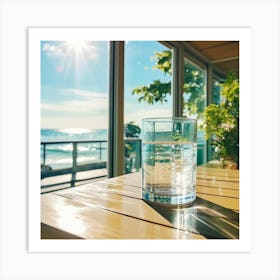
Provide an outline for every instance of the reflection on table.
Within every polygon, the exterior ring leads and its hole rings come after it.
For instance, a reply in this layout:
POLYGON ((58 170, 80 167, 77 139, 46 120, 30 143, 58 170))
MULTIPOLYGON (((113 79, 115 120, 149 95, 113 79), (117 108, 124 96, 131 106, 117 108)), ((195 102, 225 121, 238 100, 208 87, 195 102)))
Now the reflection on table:
POLYGON ((141 199, 141 173, 138 172, 104 180, 41 195, 41 239, 74 239, 78 238, 85 239, 239 239, 239 170, 234 170, 203 167, 197 167, 197 199, 193 204, 187 207, 171 207, 149 204, 141 199))

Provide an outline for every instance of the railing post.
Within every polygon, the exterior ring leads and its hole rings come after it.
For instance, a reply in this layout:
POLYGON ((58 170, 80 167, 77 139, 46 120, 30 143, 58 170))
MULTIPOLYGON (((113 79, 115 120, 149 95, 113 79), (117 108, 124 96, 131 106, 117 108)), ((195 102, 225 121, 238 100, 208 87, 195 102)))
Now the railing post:
POLYGON ((46 144, 43 144, 43 167, 45 167, 46 161, 46 144))
POLYGON ((142 139, 140 139, 138 143, 139 145, 139 167, 141 170, 142 166, 142 139))
POLYGON ((99 151, 100 161, 102 156, 102 150, 101 152, 102 147, 101 149, 102 143, 100 140, 99 145, 99 151))
POLYGON ((74 187, 75 185, 76 177, 77 161, 77 143, 75 142, 71 143, 73 144, 72 157, 72 172, 71 187, 74 187))

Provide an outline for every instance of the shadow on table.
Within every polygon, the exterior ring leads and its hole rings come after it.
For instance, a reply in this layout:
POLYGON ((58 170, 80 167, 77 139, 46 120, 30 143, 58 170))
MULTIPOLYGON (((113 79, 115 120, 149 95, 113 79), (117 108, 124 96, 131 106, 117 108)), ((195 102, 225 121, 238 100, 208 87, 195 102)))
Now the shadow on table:
POLYGON ((191 205, 187 207, 176 207, 165 206, 148 203, 149 205, 169 221, 176 228, 194 233, 200 234, 209 239, 239 239, 239 213, 215 204, 201 198, 196 198, 195 202, 191 205))

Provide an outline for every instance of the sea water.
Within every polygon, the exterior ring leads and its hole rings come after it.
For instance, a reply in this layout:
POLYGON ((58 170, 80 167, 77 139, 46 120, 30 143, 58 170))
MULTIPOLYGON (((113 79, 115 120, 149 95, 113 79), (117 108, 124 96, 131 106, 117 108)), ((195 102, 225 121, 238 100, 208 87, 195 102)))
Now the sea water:
MULTIPOLYGON (((72 166, 72 156, 73 146, 71 141, 89 141, 93 140, 94 141, 98 140, 102 141, 107 140, 107 129, 87 129, 74 128, 70 129, 41 129, 41 142, 63 142, 65 143, 49 144, 46 145, 46 159, 45 164, 54 170, 55 169, 67 168, 72 166)), ((77 147, 78 152, 78 156, 77 160, 78 164, 85 164, 94 162, 99 161, 107 161, 107 143, 105 142, 101 143, 97 142, 90 142, 88 143, 79 143, 77 147), (100 151, 100 144, 102 149, 100 151)), ((41 145, 41 165, 43 162, 43 145, 41 145)))
POLYGON ((187 204, 195 200, 196 196, 196 176, 197 154, 197 144, 188 142, 153 142, 149 143, 143 143, 142 158, 143 167, 142 172, 143 176, 143 199, 154 202, 172 204, 187 204))

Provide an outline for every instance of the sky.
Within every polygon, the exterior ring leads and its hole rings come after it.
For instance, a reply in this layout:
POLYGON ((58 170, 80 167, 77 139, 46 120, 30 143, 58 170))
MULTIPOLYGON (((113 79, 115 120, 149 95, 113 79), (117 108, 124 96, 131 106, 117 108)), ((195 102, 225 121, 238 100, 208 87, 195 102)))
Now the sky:
MULTIPOLYGON (((109 67, 109 43, 98 41, 41 41, 41 128, 52 128, 57 129, 74 128, 97 129, 108 129, 109 67)), ((127 41, 125 44, 125 68, 124 93, 125 97, 124 110, 124 123, 134 121, 136 124, 141 125, 141 119, 145 117, 158 117, 171 116, 171 97, 166 104, 156 104, 152 105, 138 102, 137 96, 132 95, 132 89, 140 85, 146 85, 157 79, 164 81, 168 81, 172 78, 159 70, 152 69, 156 62, 152 59, 155 51, 162 51, 168 49, 157 41, 127 41)))

